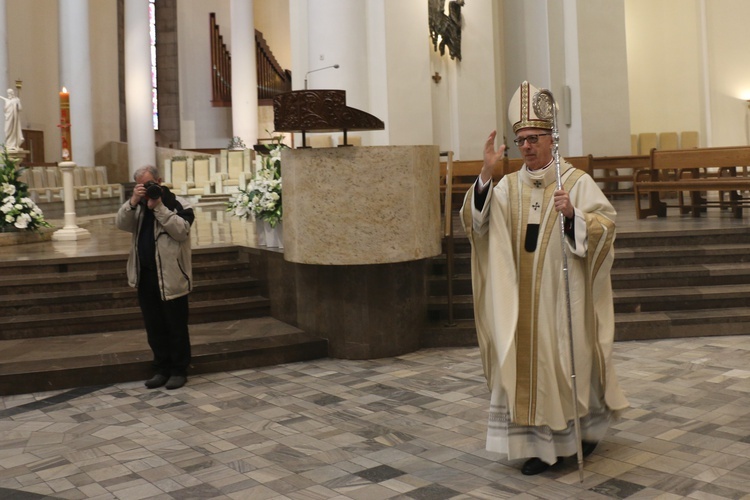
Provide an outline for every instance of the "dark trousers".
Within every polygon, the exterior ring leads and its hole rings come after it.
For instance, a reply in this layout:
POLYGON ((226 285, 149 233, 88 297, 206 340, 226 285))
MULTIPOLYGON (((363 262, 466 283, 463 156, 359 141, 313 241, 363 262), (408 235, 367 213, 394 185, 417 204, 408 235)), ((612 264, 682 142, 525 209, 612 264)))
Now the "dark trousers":
POLYGON ((154 369, 165 376, 174 375, 186 376, 191 357, 191 350, 188 327, 188 295, 164 302, 161 297, 156 270, 141 270, 138 288, 138 298, 147 334, 148 343, 152 350, 154 357, 154 369))

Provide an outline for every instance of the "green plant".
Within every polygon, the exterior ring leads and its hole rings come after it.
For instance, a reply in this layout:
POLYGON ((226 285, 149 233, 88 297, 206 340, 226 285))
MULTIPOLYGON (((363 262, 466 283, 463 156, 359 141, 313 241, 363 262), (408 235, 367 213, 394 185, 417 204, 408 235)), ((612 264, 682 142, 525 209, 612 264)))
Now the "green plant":
POLYGON ((280 138, 272 145, 267 147, 268 154, 259 153, 256 157, 256 173, 245 189, 241 189, 233 201, 229 203, 227 211, 241 218, 247 218, 252 215, 255 219, 267 221, 274 228, 282 219, 283 215, 282 198, 281 150, 288 147, 281 143, 280 138))
POLYGON ((38 230, 43 227, 51 227, 45 220, 42 211, 29 196, 28 186, 18 179, 24 169, 17 169, 14 161, 9 157, 7 149, 3 148, 2 157, 2 163, 0 167, 0 231, 15 230, 38 230))

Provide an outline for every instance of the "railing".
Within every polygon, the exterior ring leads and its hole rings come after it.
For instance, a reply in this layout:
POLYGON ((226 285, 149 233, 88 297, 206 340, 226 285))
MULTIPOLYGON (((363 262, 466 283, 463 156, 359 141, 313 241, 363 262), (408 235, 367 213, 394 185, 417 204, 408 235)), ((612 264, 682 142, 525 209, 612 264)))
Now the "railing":
MULTIPOLYGON (((291 72, 282 68, 275 58, 263 36, 259 31, 255 30, 256 60, 258 95, 259 104, 270 104, 275 95, 293 90, 291 72)), ((231 90, 231 56, 219 31, 219 26, 216 22, 215 13, 210 13, 209 17, 210 27, 211 54, 212 98, 211 102, 214 107, 228 107, 232 105, 231 90)))
POLYGON ((443 235, 446 243, 446 266, 448 319, 445 325, 451 327, 457 325, 454 319, 453 296, 453 290, 455 249, 453 226, 452 192, 453 174, 453 151, 448 151, 444 152, 440 152, 440 156, 447 156, 446 171, 446 189, 444 201, 444 213, 445 215, 443 235))

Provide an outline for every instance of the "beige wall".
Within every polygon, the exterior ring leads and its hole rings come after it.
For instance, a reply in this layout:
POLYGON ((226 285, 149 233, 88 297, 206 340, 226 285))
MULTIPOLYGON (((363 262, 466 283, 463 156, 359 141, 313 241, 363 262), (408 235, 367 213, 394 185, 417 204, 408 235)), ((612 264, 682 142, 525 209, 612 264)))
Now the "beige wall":
MULTIPOLYGON (((21 95, 23 108, 22 123, 25 128, 43 130, 45 141, 45 161, 50 162, 60 161, 59 103, 59 47, 58 0, 7 0, 9 64, 10 83, 18 79, 24 80, 21 95)), ((92 73, 94 148, 98 150, 108 143, 119 139, 119 117, 117 69, 117 22, 116 1, 89 1, 90 52, 92 73)), ((71 130, 75 135, 75 121, 71 130)))
POLYGON ((625 0, 631 129, 632 133, 692 130, 702 130, 702 109, 704 101, 702 83, 700 25, 697 0, 625 0))
POLYGON ((626 0, 626 8, 631 126, 632 133, 695 130, 701 131, 701 146, 727 146, 748 144, 748 131, 746 127, 747 102, 750 97, 750 53, 741 41, 750 12, 750 3, 743 0, 626 0), (702 10, 705 6, 705 29, 701 22, 702 10))
MULTIPOLYGON (((292 65, 291 58, 290 30, 289 17, 289 2, 286 0, 253 0, 255 29, 262 33, 277 60, 283 69, 291 69, 292 65)), ((303 74, 300 78, 304 78, 303 74)))
POLYGON ((705 2, 707 10, 707 30, 709 34, 709 48, 708 68, 710 72, 712 141, 713 146, 742 145, 748 144, 748 132, 746 128, 747 99, 750 99, 750 53, 742 37, 748 32, 747 22, 750 17, 750 3, 745 0, 711 0, 705 2))
POLYGON ((9 59, 8 61, 10 84, 17 79, 23 80, 23 87, 20 93, 23 109, 21 113, 21 120, 24 128, 44 131, 46 161, 60 161, 60 139, 59 130, 56 126, 59 122, 58 28, 57 11, 57 0, 6 0, 8 44, 9 59))

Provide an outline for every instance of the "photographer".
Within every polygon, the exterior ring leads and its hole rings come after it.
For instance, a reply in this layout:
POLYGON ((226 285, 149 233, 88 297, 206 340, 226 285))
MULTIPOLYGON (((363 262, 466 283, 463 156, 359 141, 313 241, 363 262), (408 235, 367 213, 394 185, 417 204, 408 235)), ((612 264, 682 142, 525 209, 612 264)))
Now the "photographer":
POLYGON ((165 387, 172 390, 181 387, 187 382, 187 369, 190 362, 191 352, 188 328, 188 295, 193 286, 192 277, 190 228, 194 220, 193 210, 187 201, 177 197, 165 186, 160 185, 162 180, 156 167, 146 166, 137 170, 133 176, 136 183, 131 198, 120 207, 116 220, 117 228, 133 233, 127 268, 129 285, 137 288, 139 302, 146 330, 148 342, 153 352, 155 375, 144 383, 147 388, 165 387))

